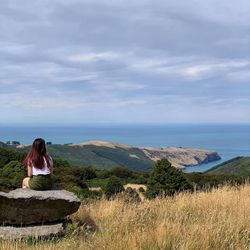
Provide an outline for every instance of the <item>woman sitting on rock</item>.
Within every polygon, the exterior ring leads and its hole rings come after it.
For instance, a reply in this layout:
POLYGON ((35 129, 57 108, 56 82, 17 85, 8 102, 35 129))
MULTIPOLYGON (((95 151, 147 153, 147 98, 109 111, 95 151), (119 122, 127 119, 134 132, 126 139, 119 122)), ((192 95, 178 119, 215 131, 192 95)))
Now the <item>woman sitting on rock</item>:
POLYGON ((38 138, 34 140, 34 141, 31 149, 24 161, 25 166, 27 167, 28 177, 24 178, 22 184, 22 188, 28 188, 36 190, 48 190, 52 189, 53 183, 51 176, 51 175, 53 171, 53 161, 52 159, 47 153, 45 142, 42 138, 38 138))

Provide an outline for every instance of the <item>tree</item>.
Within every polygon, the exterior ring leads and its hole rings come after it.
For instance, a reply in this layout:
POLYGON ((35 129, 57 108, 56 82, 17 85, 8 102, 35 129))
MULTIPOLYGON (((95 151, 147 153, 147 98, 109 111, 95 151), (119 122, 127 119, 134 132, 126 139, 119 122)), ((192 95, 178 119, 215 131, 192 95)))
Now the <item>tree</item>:
POLYGON ((117 194, 125 190, 124 189, 124 188, 120 180, 120 179, 115 176, 111 176, 108 180, 108 181, 105 187, 104 188, 104 193, 107 199, 111 199, 113 197, 117 194))
POLYGON ((192 186, 183 175, 181 171, 171 166, 171 164, 167 159, 163 159, 157 161, 151 174, 148 181, 146 195, 149 198, 153 198, 157 196, 171 196, 181 191, 187 190, 191 190, 192 186))

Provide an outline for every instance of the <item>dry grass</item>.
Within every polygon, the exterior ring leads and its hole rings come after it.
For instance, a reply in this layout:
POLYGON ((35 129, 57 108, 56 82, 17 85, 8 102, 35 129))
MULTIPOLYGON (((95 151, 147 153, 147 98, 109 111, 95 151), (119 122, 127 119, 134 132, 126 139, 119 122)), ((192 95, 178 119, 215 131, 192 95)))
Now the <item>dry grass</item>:
POLYGON ((250 249, 250 184, 239 189, 226 187, 210 192, 205 192, 190 194, 181 194, 174 198, 160 199, 149 201, 145 201, 140 204, 126 204, 119 200, 109 201, 103 200, 81 207, 77 214, 71 217, 75 221, 82 220, 91 228, 97 225, 98 229, 94 232, 85 231, 77 236, 65 238, 57 242, 39 242, 33 245, 29 242, 25 242, 0 241, 0 249, 8 250, 11 249, 74 249, 106 249, 110 250, 145 249, 186 249, 190 250, 223 249, 250 249))

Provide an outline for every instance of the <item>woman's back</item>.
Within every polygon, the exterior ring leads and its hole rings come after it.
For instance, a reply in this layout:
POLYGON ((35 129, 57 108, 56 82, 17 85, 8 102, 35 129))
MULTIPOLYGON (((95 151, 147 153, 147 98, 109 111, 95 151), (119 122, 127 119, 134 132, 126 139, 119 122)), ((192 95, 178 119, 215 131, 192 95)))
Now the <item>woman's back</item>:
POLYGON ((32 165, 32 171, 33 175, 32 173, 33 176, 42 175, 46 175, 51 174, 51 169, 53 165, 53 161, 51 157, 49 155, 47 158, 49 162, 50 168, 48 166, 45 155, 43 158, 44 162, 43 168, 37 168, 36 165, 35 167, 33 163, 31 163, 32 165))

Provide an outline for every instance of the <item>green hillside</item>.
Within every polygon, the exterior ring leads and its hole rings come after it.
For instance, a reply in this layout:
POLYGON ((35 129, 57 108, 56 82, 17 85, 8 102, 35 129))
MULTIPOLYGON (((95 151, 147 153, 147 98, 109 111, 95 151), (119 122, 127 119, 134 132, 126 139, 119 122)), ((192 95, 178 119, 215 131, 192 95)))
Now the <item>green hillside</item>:
MULTIPOLYGON (((74 192, 82 196, 90 197, 101 194, 87 190, 87 187, 105 187, 110 177, 114 176, 118 177, 123 185, 130 183, 131 184, 146 184, 150 174, 149 172, 133 171, 123 167, 114 167, 110 170, 76 166, 70 165, 68 162, 54 156, 54 173, 53 177, 57 188, 63 188, 74 192)), ((22 179, 27 175, 27 171, 22 163, 23 160, 26 155, 26 152, 17 152, 14 146, 12 151, 11 149, 0 147, 0 191, 9 191, 21 187, 22 179)), ((245 182, 245 177, 233 175, 210 173, 206 174, 200 173, 186 173, 182 175, 193 185, 195 185, 196 190, 201 190, 204 188, 207 190, 211 188, 216 187, 225 183, 230 184, 241 184, 245 182)), ((117 149, 109 150, 110 154, 106 154, 104 150, 105 156, 104 160, 112 157, 111 162, 115 164, 116 157, 118 164, 135 164, 137 167, 144 163, 144 155, 137 151, 137 149, 131 148, 125 153, 121 148, 121 152, 117 151, 117 149), (142 157, 139 159, 132 157, 131 162, 129 163, 130 156, 126 154, 129 152, 142 157), (136 161, 139 161, 138 166, 136 161)), ((102 147, 98 147, 96 152, 96 146, 86 147, 93 155, 98 154, 99 160, 102 159, 101 155, 103 151, 102 147)), ((61 152, 61 147, 66 150, 66 146, 52 145, 49 151, 56 155, 57 151, 61 152)), ((67 157, 67 150, 64 154, 64 157, 67 157)), ((21 150, 24 151, 30 148, 26 148, 21 150)), ((147 161, 145 161, 145 166, 147 166, 147 161)), ((69 149, 74 150, 71 146, 69 149)), ((105 148, 106 151, 109 148, 105 148)))
MULTIPOLYGON (((137 148, 131 148, 127 149, 123 148, 112 148, 92 145, 88 145, 81 147, 77 146, 61 145, 57 144, 47 145, 47 147, 49 152, 52 157, 61 159, 66 160, 72 165, 76 165, 85 167, 90 166, 97 168, 102 168, 110 169, 118 166, 127 168, 131 170, 138 171, 150 171, 155 163, 145 155, 143 151, 137 148)), ((17 149, 20 151, 27 152, 31 147, 26 147, 22 149, 17 149)))
POLYGON ((19 161, 23 161, 21 160, 23 159, 25 155, 21 153, 16 152, 0 146, 0 168, 4 167, 3 166, 11 161, 15 161, 15 160, 19 161))
POLYGON ((0 147, 5 147, 3 148, 7 147, 7 144, 6 144, 1 141, 0 142, 0 147))
POLYGON ((235 175, 246 176, 250 176, 250 157, 237 157, 230 160, 220 164, 207 171, 206 173, 215 173, 226 174, 235 175))

